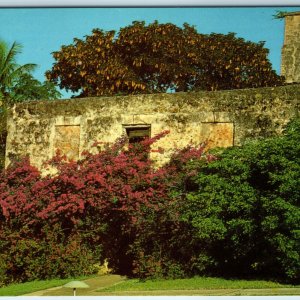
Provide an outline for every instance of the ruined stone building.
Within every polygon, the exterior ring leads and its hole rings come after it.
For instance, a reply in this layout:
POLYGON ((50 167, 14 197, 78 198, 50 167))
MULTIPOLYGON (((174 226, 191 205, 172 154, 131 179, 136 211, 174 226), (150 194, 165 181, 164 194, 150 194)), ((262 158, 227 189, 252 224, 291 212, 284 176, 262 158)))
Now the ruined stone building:
MULTIPOLYGON (((18 156, 30 155, 31 163, 41 168, 43 162, 52 158, 58 148, 70 159, 79 159, 84 150, 92 151, 92 145, 97 141, 111 143, 124 134, 128 136, 131 142, 146 136, 153 136, 165 130, 170 130, 169 134, 153 146, 162 147, 165 151, 164 155, 153 153, 153 159, 157 159, 162 163, 168 160, 174 148, 181 148, 189 144, 198 144, 206 142, 208 148, 217 147, 225 147, 243 144, 247 139, 265 137, 281 133, 283 128, 291 118, 299 114, 300 98, 300 84, 295 84, 278 87, 224 91, 142 95, 92 98, 50 101, 39 101, 18 104, 11 109, 8 120, 8 132, 6 152, 6 166, 18 156)), ((285 17, 285 37, 282 52, 282 75, 286 76, 288 83, 300 82, 300 12, 289 14, 285 17)))
POLYGON ((215 146, 226 147, 234 145, 240 145, 249 138, 267 137, 281 132, 285 124, 299 112, 300 100, 300 85, 290 85, 281 87, 209 92, 199 92, 126 96, 107 97, 52 101, 29 102, 17 105, 11 110, 8 123, 8 133, 6 155, 6 165, 16 157, 26 154, 30 156, 33 164, 41 166, 42 162, 51 158, 58 148, 71 159, 79 159, 83 150, 92 150, 92 144, 96 141, 112 143, 123 134, 127 134, 131 140, 144 136, 153 136, 165 130, 170 130, 169 134, 154 145, 165 148, 165 156, 159 160, 166 161, 174 148, 181 148, 189 144, 198 144, 206 141, 210 148, 215 146))
POLYGON ((281 75, 285 76, 287 83, 300 83, 300 11, 297 12, 289 13, 285 15, 285 24, 284 43, 282 48, 281 71, 281 75))

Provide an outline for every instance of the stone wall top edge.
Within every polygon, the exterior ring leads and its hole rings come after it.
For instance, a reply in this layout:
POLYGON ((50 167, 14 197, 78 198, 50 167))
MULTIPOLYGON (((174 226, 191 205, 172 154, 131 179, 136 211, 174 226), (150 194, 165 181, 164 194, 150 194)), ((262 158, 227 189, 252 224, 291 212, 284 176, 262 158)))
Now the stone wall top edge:
POLYGON ((284 13, 284 16, 289 16, 300 15, 300 11, 296 11, 294 12, 284 13))
POLYGON ((147 99, 153 102, 164 100, 168 102, 178 102, 178 100, 183 100, 184 98, 191 99, 195 102, 194 104, 188 103, 193 106, 198 102, 206 101, 209 99, 219 99, 224 97, 226 98, 231 96, 235 98, 239 96, 242 98, 249 95, 264 94, 269 94, 271 91, 276 93, 285 95, 288 90, 292 93, 299 94, 299 101, 300 99, 300 84, 292 84, 283 86, 273 87, 252 88, 244 89, 209 91, 196 91, 188 92, 168 93, 146 94, 130 95, 122 96, 100 97, 74 98, 43 101, 33 101, 16 104, 16 110, 28 109, 32 112, 39 111, 44 108, 46 112, 50 107, 52 111, 56 111, 62 108, 70 106, 72 111, 80 110, 81 106, 88 104, 87 109, 96 105, 98 108, 110 106, 109 104, 127 103, 131 100, 135 100, 138 101, 147 99))

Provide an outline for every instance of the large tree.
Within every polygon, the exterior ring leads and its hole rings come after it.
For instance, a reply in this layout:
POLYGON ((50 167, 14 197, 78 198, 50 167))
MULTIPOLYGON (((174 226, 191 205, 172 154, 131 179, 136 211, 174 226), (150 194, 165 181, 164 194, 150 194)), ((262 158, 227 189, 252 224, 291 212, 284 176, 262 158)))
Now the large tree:
POLYGON ((208 35, 198 33, 194 27, 185 23, 182 28, 170 23, 160 24, 156 21, 148 25, 143 22, 134 21, 131 25, 120 29, 117 34, 113 31, 106 32, 99 29, 93 29, 92 34, 82 39, 75 38, 73 43, 67 46, 63 45, 59 51, 53 52, 55 62, 51 70, 46 72, 47 78, 61 87, 74 92, 79 92, 80 96, 94 96, 120 94, 151 93, 156 92, 202 90, 230 89, 280 85, 284 81, 274 71, 268 58, 268 49, 264 48, 264 42, 255 43, 236 37, 233 32, 226 35, 213 33, 208 35))

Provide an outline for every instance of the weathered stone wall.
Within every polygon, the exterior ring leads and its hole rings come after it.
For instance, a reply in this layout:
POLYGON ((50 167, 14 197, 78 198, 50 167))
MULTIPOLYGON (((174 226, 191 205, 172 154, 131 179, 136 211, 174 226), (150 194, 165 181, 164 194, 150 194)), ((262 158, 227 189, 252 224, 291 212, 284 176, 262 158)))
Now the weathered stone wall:
POLYGON ((162 147, 166 150, 164 156, 159 158, 161 163, 167 160, 173 149, 177 147, 183 147, 190 143, 197 144, 206 141, 209 147, 240 145, 249 138, 267 137, 276 134, 280 134, 285 124, 299 112, 300 85, 289 85, 283 87, 211 92, 199 92, 108 97, 35 102, 18 104, 9 112, 6 160, 6 166, 15 158, 24 155, 29 155, 33 164, 40 167, 42 162, 51 158, 59 147, 71 159, 79 158, 83 150, 91 150, 94 142, 99 141, 111 143, 126 132, 126 128, 137 126, 150 129, 151 137, 165 130, 170 130, 170 134, 156 143, 154 147, 162 147))
POLYGON ((282 48, 281 74, 281 75, 285 76, 287 83, 293 83, 300 82, 300 12, 294 12, 285 16, 285 25, 284 44, 282 48))

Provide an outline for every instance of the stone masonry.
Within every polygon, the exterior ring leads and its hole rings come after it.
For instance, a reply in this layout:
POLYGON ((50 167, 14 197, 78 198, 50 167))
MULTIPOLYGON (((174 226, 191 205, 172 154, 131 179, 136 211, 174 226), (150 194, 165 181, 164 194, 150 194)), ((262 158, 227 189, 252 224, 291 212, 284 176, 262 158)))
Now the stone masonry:
POLYGON ((284 44, 282 48, 281 73, 281 75, 285 76, 287 83, 300 83, 300 11, 298 12, 289 13, 285 15, 285 25, 284 44))
POLYGON ((161 164, 167 161, 174 149, 184 147, 189 144, 196 145, 206 142, 207 148, 218 147, 226 147, 242 144, 250 138, 262 138, 280 134, 289 120, 299 114, 300 100, 300 85, 295 84, 279 87, 209 92, 204 91, 200 92, 122 96, 48 101, 40 101, 17 104, 9 111, 7 144, 6 151, 6 166, 19 157, 29 154, 32 164, 41 167, 43 162, 52 158, 58 149, 70 159, 78 160, 84 150, 95 151, 94 142, 112 143, 123 135, 128 135, 132 140, 137 139, 146 134, 152 137, 165 130, 170 130, 169 134, 154 144, 154 148, 162 147, 165 151, 164 155, 153 153, 151 157, 161 164))

